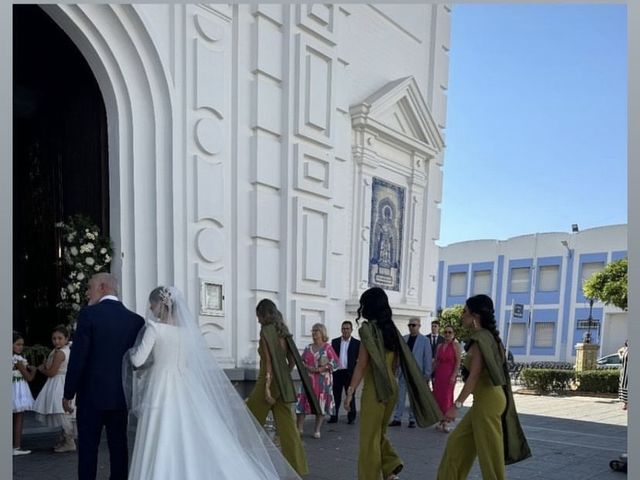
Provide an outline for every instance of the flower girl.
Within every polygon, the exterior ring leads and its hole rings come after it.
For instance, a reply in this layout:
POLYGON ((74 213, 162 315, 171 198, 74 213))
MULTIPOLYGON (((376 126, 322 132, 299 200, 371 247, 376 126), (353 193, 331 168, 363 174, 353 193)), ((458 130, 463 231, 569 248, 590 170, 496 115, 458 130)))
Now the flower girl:
POLYGON ((13 331, 12 379, 13 401, 13 455, 24 455, 32 452, 29 450, 23 450, 21 447, 23 420, 24 412, 32 409, 33 403, 33 398, 27 382, 31 381, 34 377, 36 372, 34 368, 28 365, 27 361, 21 354, 24 348, 24 339, 20 333, 13 331))
POLYGON ((36 400, 33 409, 38 414, 36 418, 49 426, 62 427, 63 431, 62 437, 54 449, 56 453, 75 451, 74 432, 71 415, 64 412, 62 405, 65 378, 70 352, 68 344, 69 334, 68 329, 63 325, 59 325, 52 331, 52 343, 54 348, 49 355, 45 363, 38 367, 38 371, 48 377, 44 386, 36 400))

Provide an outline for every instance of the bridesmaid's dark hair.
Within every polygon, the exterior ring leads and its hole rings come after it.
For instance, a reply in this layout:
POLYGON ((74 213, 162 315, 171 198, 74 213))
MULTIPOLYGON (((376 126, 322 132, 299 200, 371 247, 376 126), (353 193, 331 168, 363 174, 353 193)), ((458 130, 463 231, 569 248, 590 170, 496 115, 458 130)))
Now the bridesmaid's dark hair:
POLYGON ((466 308, 472 313, 479 315, 481 327, 491 332, 499 346, 503 348, 496 322, 493 300, 488 296, 483 294, 479 294, 466 299, 466 308))
POLYGON ((363 292, 360 298, 360 305, 356 322, 363 317, 377 326, 382 332, 385 349, 389 351, 397 352, 400 348, 398 341, 397 329, 392 319, 392 311, 386 293, 382 288, 377 287, 373 287, 363 292))
POLYGON ((17 340, 22 339, 24 338, 22 334, 19 332, 14 330, 13 333, 13 342, 11 343, 15 343, 17 340))
POLYGON ((256 316, 262 319, 265 325, 274 324, 280 337, 289 337, 291 335, 285 323, 282 315, 272 300, 264 298, 256 305, 256 316))

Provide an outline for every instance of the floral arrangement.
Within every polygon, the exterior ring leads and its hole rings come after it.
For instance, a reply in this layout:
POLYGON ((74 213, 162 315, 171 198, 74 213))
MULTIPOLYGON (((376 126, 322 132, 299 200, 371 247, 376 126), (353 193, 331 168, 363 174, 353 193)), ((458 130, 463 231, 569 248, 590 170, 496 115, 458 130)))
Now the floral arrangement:
POLYGON ((55 225, 61 230, 61 239, 63 267, 63 285, 60 292, 60 302, 56 305, 64 311, 70 324, 74 322, 78 312, 85 302, 85 294, 89 280, 93 274, 108 271, 112 259, 113 251, 111 239, 101 234, 99 229, 88 217, 81 215, 71 216, 66 222, 60 222, 55 225))

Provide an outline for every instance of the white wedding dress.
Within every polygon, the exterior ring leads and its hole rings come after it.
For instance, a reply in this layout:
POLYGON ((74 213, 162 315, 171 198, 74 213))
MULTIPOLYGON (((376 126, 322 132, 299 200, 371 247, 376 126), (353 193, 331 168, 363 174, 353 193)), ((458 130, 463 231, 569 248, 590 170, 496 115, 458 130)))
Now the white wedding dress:
POLYGON ((139 389, 136 410, 138 422, 129 475, 129 480, 204 480, 209 479, 270 480, 299 478, 248 411, 244 403, 202 341, 188 338, 194 330, 178 325, 147 321, 147 325, 136 346, 130 351, 129 358, 138 375, 144 375, 144 388, 139 389))

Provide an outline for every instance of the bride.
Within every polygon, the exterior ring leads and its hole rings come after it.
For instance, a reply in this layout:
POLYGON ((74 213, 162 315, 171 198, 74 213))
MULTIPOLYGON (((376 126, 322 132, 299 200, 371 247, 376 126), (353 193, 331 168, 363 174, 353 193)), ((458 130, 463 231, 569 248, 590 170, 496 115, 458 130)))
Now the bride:
POLYGON ((245 479, 268 480, 300 478, 289 465, 261 427, 257 423, 207 347, 195 318, 191 315, 181 294, 175 288, 157 287, 149 295, 150 306, 146 324, 135 345, 124 357, 124 386, 131 403, 131 410, 138 418, 135 440, 129 476, 129 480, 192 479, 245 479))

